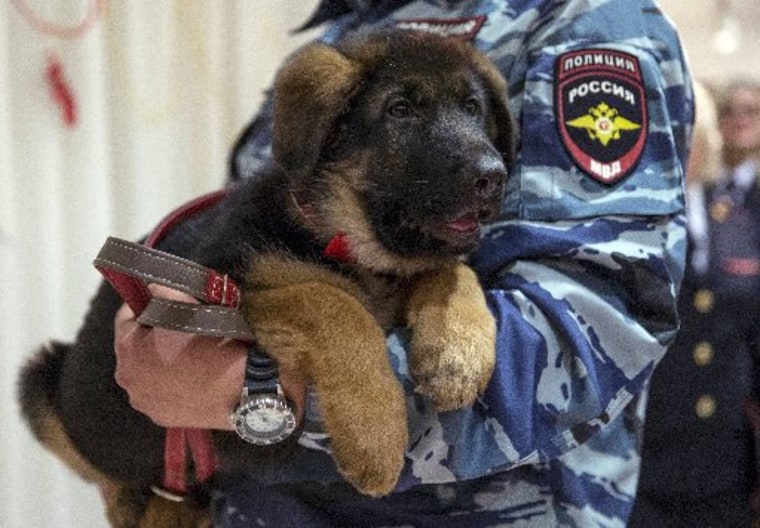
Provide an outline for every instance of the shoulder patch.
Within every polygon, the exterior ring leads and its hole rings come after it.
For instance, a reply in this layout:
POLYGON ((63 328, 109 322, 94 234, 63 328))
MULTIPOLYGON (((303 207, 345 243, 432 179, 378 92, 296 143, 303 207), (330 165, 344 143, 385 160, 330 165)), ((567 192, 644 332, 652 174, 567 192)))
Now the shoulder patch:
POLYGON ((640 159, 646 141, 648 125, 647 107, 642 76, 638 59, 633 55, 615 50, 603 49, 586 49, 566 53, 559 56, 556 63, 555 96, 556 121, 564 146, 577 166, 591 177, 605 184, 613 184, 630 174, 640 159))
POLYGON ((461 38, 467 40, 473 40, 480 30, 487 18, 487 15, 479 15, 470 17, 446 19, 416 19, 398 20, 395 25, 401 29, 405 29, 414 30, 437 34, 443 36, 461 38))

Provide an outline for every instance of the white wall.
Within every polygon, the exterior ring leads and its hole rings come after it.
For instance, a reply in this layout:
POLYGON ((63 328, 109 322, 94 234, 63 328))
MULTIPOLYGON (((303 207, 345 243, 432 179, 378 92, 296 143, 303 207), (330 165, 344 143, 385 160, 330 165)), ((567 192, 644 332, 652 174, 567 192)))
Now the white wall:
POLYGON ((760 79, 760 2, 756 0, 659 0, 662 7, 675 23, 682 35, 682 40, 690 61, 694 77, 710 84, 719 85, 730 77, 739 76, 752 76, 760 79), (736 39, 737 47, 735 51, 729 54, 721 54, 714 46, 715 33, 720 29, 722 20, 728 14, 736 25, 732 34, 736 39))

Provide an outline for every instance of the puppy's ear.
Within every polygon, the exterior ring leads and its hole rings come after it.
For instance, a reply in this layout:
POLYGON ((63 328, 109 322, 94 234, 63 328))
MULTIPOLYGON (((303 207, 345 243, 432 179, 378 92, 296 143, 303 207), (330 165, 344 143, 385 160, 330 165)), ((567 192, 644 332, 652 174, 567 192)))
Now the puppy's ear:
POLYGON ((489 134, 494 138, 496 146, 502 155, 505 163, 510 169, 514 164, 516 141, 515 133, 516 129, 515 123, 509 108, 507 96, 507 83, 496 67, 489 59, 480 53, 474 53, 473 61, 477 72, 485 84, 491 103, 491 114, 489 122, 489 134))
POLYGON ((358 87, 362 78, 360 65, 347 57, 334 48, 319 42, 306 46, 295 52, 280 69, 275 79, 274 107, 273 151, 275 161, 296 181, 310 174, 319 160, 320 154, 342 113, 346 111, 352 95, 358 87))

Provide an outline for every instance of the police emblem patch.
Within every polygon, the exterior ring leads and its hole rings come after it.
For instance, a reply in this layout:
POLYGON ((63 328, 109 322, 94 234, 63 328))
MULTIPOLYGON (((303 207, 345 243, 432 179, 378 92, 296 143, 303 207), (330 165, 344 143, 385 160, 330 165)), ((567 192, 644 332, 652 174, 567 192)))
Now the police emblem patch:
POLYGON ((558 57, 556 64, 555 98, 556 120, 564 146, 577 166, 594 179, 606 184, 612 184, 627 176, 635 167, 643 151, 647 133, 648 121, 644 87, 638 59, 633 55, 610 49, 586 49, 567 53, 558 57))

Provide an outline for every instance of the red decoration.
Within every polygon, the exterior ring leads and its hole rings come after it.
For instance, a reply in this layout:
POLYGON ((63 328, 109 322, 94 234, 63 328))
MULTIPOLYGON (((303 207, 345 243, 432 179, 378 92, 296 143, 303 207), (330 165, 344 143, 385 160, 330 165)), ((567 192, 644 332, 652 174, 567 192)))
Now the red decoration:
MULTIPOLYGON (((105 11, 108 0, 87 0, 87 9, 82 19, 72 24, 65 24, 45 19, 39 12, 39 7, 35 8, 29 5, 29 0, 11 0, 12 5, 32 29, 43 34, 61 39, 76 39, 82 37, 94 26, 105 11)), ((72 89, 65 76, 62 63, 57 56, 50 54, 48 58, 45 76, 51 94, 56 104, 60 107, 64 123, 70 127, 76 126, 77 120, 77 103, 72 89)))
POLYGON ((58 57, 54 55, 49 55, 45 75, 50 91, 52 97, 61 110, 64 123, 70 127, 75 126, 77 121, 77 104, 72 90, 65 77, 62 64, 58 57))
POLYGON ((28 4, 28 0, 12 0, 12 4, 32 28, 44 34, 63 39, 75 39, 82 36, 90 30, 104 12, 106 7, 106 0, 89 0, 89 5, 86 13, 84 17, 79 23, 72 25, 66 25, 53 22, 46 20, 28 4))

